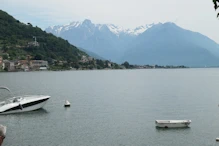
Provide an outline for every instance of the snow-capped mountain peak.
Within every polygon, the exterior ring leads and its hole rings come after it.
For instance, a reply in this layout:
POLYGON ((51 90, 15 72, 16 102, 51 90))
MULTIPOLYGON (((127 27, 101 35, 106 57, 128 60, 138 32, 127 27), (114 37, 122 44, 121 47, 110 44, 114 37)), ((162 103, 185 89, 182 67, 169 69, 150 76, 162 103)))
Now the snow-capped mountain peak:
POLYGON ((125 29, 121 27, 113 25, 114 24, 108 24, 106 25, 110 31, 118 36, 122 33, 125 32, 125 29))
POLYGON ((144 32, 148 29, 157 24, 153 23, 151 24, 149 24, 142 26, 137 27, 133 29, 128 29, 127 32, 128 30, 128 34, 136 35, 136 36, 144 32))
MULTIPOLYGON (((135 36, 139 36, 138 35, 144 32, 149 28, 155 25, 154 23, 145 25, 144 26, 140 26, 133 29, 126 29, 122 27, 117 26, 113 24, 93 24, 90 19, 85 19, 83 22, 75 21, 68 24, 64 25, 51 26, 46 29, 47 32, 50 32, 56 35, 56 36, 60 36, 60 34, 64 32, 69 30, 78 28, 83 27, 84 27, 90 30, 99 29, 97 30, 103 31, 103 28, 106 27, 114 34, 117 36, 121 36, 119 35, 124 34, 135 36)), ((92 32, 94 31, 89 31, 92 32)))

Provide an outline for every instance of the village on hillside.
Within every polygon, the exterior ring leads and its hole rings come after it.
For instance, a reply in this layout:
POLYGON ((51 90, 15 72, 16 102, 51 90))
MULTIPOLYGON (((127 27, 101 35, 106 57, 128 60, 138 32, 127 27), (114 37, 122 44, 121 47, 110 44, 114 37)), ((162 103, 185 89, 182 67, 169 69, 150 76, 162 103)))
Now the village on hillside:
MULTIPOLYGON (((11 57, 9 53, 2 51, 5 50, 0 48, 0 71, 12 72, 23 71, 35 71, 56 70, 82 70, 103 69, 121 69, 123 68, 119 65, 110 61, 106 60, 99 60, 89 56, 85 55, 80 56, 80 60, 79 60, 75 62, 69 62, 65 60, 60 60, 52 59, 51 58, 49 62, 46 60, 42 60, 42 57, 31 56, 32 55, 20 56, 18 53, 16 57, 21 59, 13 59, 13 57, 11 57)), ((16 47, 20 48, 24 47, 22 48, 28 47, 26 48, 32 47, 36 47, 36 48, 40 47, 40 43, 36 41, 36 37, 34 37, 34 41, 29 42, 24 46, 16 45, 16 47)))
POLYGON ((11 72, 16 71, 32 71, 47 70, 49 66, 48 65, 48 61, 42 60, 31 60, 29 55, 28 57, 27 55, 27 59, 25 60, 3 60, 3 58, 4 57, 0 56, 0 69, 1 67, 0 72, 1 70, 3 71, 7 71, 11 72))
MULTIPOLYGON (((100 60, 95 60, 94 58, 86 56, 82 56, 81 59, 78 64, 71 66, 67 66, 66 68, 67 61, 61 61, 53 60, 52 64, 51 65, 53 68, 50 67, 48 61, 42 60, 35 60, 31 59, 34 58, 28 54, 25 60, 13 60, 3 59, 3 56, 0 56, 0 72, 3 71, 9 72, 28 71, 37 71, 56 70, 86 70, 105 69, 151 69, 162 68, 166 69, 177 68, 188 68, 184 66, 168 66, 148 65, 131 65, 127 62, 122 63, 124 64, 119 65, 114 63, 107 60, 104 61, 100 60)), ((2 54, 9 56, 9 54, 5 53, 7 54, 2 54)))

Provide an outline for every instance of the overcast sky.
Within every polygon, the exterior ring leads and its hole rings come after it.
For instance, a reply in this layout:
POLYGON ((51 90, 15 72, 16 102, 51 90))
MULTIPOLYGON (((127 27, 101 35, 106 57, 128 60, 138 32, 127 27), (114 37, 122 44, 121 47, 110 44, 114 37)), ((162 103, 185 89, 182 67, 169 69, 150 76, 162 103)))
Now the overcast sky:
POLYGON ((219 19, 216 18, 216 13, 213 7, 212 0, 0 0, 0 9, 4 10, 16 18, 23 22, 29 22, 40 27, 44 29, 49 26, 53 25, 64 24, 74 21, 82 21, 85 19, 90 19, 94 23, 110 23, 121 26, 125 28, 133 28, 138 26, 155 22, 166 22, 168 21, 173 22, 182 27, 190 30, 199 32, 209 37, 219 43, 219 19))

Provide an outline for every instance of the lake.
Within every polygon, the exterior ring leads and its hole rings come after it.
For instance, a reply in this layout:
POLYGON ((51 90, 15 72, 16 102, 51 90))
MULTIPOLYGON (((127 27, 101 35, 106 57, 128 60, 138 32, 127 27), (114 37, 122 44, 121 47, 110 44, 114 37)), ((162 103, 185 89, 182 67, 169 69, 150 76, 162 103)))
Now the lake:
MULTIPOLYGON (((39 94, 50 95, 51 98, 43 109, 36 111, 20 114, 0 115, 0 123, 8 127, 6 137, 3 146, 102 146, 212 146, 219 145, 214 139, 219 136, 219 69, 149 69, 147 70, 113 70, 91 71, 75 71, 53 72, 28 72, 6 73, 0 73, 0 85, 9 87, 12 91, 14 95, 22 95, 39 94), (191 119, 192 121, 190 128, 172 129, 159 129, 155 127, 155 120, 159 119, 191 119), (66 108, 63 107, 65 98, 71 102, 71 108, 66 108)), ((5 91, 0 91, 3 97, 5 97, 5 91)))

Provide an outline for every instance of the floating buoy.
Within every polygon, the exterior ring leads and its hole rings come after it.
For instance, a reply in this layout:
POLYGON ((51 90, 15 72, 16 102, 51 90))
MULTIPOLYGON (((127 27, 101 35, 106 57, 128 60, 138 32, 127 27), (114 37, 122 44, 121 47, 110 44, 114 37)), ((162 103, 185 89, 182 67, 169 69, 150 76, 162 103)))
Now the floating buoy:
POLYGON ((65 107, 70 107, 71 103, 67 100, 65 100, 64 108, 65 107))

